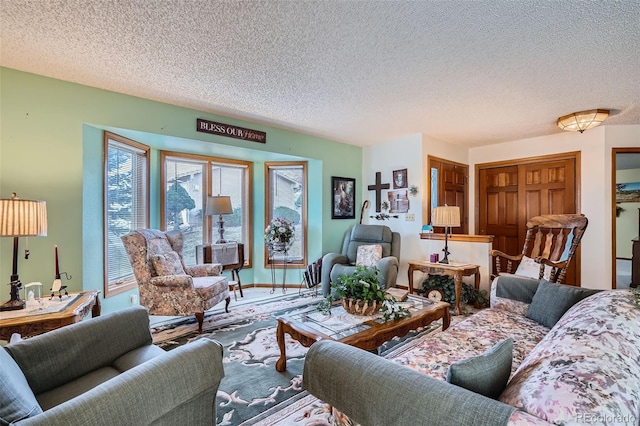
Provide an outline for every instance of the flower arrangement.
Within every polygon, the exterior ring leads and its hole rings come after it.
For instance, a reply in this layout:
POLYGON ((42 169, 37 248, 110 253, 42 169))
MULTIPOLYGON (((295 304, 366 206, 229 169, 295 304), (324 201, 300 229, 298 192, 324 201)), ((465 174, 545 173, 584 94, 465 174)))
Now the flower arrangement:
POLYGON ((400 306, 396 305, 396 301, 392 296, 388 295, 380 285, 381 272, 375 267, 358 266, 353 274, 339 276, 337 281, 331 283, 333 291, 327 298, 318 305, 318 310, 326 314, 330 314, 330 309, 334 300, 341 299, 344 307, 348 312, 352 307, 354 312, 363 315, 371 315, 379 310, 383 313, 384 321, 406 317, 411 315, 408 310, 400 306))
POLYGON ((292 222, 290 222, 282 218, 274 218, 265 229, 264 239, 266 244, 269 246, 277 246, 281 245, 288 246, 294 240, 295 229, 292 222))

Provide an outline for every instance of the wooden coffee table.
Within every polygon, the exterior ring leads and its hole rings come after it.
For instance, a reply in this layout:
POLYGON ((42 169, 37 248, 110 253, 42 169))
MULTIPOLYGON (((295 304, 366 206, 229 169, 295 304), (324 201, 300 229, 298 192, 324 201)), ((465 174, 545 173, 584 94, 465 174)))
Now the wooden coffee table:
POLYGON ((282 316, 278 318, 277 332, 277 340, 281 355, 276 364, 276 371, 284 371, 286 367, 285 333, 289 335, 304 346, 309 347, 317 341, 325 339, 338 341, 359 348, 370 351, 378 349, 381 345, 395 337, 400 337, 405 335, 410 331, 426 326, 442 317, 444 330, 450 326, 450 305, 445 302, 433 302, 421 297, 410 295, 407 300, 408 304, 413 304, 410 317, 384 322, 382 318, 375 318, 367 317, 365 321, 345 313, 339 302, 333 305, 331 315, 322 315, 315 307, 296 313, 282 316))
POLYGON ((23 336, 33 336, 81 321, 89 312, 92 312, 92 317, 100 316, 101 308, 99 297, 99 291, 88 291, 79 293, 71 293, 60 300, 57 296, 52 301, 47 304, 47 308, 55 312, 40 313, 29 309, 25 310, 0 312, 0 340, 4 340, 8 341, 13 333, 18 333, 23 336), (48 307, 54 303, 59 303, 60 307, 57 309, 48 307))

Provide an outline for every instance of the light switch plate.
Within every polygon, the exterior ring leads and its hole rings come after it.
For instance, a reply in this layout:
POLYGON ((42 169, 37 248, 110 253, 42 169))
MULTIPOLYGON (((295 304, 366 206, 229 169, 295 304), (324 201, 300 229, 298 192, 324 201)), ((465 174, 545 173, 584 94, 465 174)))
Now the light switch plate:
POLYGON ((415 214, 408 213, 406 214, 405 215, 405 221, 415 221, 415 214))

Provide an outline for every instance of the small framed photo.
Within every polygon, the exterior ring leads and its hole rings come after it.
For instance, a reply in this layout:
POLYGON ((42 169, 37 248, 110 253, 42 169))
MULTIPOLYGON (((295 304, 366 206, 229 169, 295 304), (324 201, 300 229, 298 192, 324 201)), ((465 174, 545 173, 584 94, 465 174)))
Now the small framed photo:
POLYGON ((393 173, 393 188, 396 189, 407 188, 407 169, 401 169, 399 170, 394 170, 393 173))
POLYGON ((406 213, 409 211, 409 207, 408 190, 393 190, 387 192, 388 200, 390 208, 389 209, 389 213, 406 213))
POLYGON ((332 219, 355 219, 355 178, 335 177, 331 177, 332 191, 332 198, 331 202, 332 210, 332 219))

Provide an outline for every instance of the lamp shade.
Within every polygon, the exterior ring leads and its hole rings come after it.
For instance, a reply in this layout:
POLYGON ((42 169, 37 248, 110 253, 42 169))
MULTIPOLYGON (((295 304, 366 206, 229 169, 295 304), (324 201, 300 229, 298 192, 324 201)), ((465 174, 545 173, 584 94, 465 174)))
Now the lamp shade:
POLYGON ((432 224, 433 226, 454 227, 460 227, 460 210, 458 206, 449 206, 448 205, 435 207, 433 211, 432 224))
POLYGON ((0 236, 18 237, 23 236, 47 236, 47 220, 46 201, 24 200, 14 197, 10 199, 0 199, 0 236))
POLYGON ((233 213, 231 202, 229 196, 220 196, 216 196, 208 197, 205 212, 206 215, 216 215, 229 214, 233 213))
POLYGON ((560 117, 557 121, 557 125, 560 129, 570 131, 577 131, 581 133, 589 129, 597 126, 604 122, 609 115, 610 111, 601 109, 596 109, 592 110, 577 112, 560 117))

